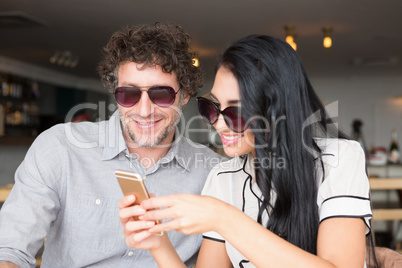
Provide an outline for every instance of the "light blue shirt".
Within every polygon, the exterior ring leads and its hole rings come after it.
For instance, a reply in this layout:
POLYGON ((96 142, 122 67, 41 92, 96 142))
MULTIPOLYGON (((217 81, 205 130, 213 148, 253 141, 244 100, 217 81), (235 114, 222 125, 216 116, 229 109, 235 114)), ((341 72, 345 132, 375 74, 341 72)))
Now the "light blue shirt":
MULTIPOLYGON (((146 176, 145 184, 149 192, 160 196, 182 192, 200 194, 208 174, 212 167, 224 159, 204 146, 193 142, 176 133, 176 138, 167 155, 147 170, 137 161, 136 157, 129 154, 122 135, 118 113, 114 113, 110 120, 97 123, 86 122, 60 124, 44 132, 35 140, 15 175, 15 185, 0 212, 0 261, 11 261, 22 267, 35 267, 34 257, 46 238, 45 248, 42 258, 42 267, 157 267, 157 265, 148 250, 138 250, 130 248, 126 245, 118 213, 117 203, 123 196, 114 174, 115 169, 130 170, 146 176)), ((187 236, 174 231, 168 233, 170 240, 182 259, 189 266, 194 264, 202 239, 201 235, 187 236)))

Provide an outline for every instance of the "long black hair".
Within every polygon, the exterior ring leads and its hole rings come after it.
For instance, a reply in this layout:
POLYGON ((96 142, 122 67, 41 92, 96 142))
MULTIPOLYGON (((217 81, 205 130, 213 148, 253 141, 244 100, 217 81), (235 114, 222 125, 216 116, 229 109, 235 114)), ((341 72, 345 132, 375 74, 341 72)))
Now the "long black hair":
POLYGON ((317 167, 323 165, 316 165, 320 158, 321 151, 314 139, 316 137, 322 137, 347 138, 344 134, 339 131, 333 121, 327 114, 324 106, 314 91, 299 57, 295 51, 284 41, 273 37, 262 35, 252 35, 239 40, 226 49, 218 62, 217 68, 223 66, 233 73, 239 84, 243 114, 244 118, 251 118, 250 125, 255 137, 256 158, 260 160, 260 166, 256 167, 256 181, 263 194, 263 202, 259 212, 258 222, 262 224, 262 215, 265 209, 269 211, 269 220, 266 228, 270 230, 295 245, 311 253, 316 254, 316 248, 319 219, 317 201, 317 183, 321 178, 317 178, 317 167), (282 159, 283 167, 262 165, 268 158, 272 162, 273 157, 282 159), (273 188, 276 194, 276 200, 271 203, 271 192, 273 188))

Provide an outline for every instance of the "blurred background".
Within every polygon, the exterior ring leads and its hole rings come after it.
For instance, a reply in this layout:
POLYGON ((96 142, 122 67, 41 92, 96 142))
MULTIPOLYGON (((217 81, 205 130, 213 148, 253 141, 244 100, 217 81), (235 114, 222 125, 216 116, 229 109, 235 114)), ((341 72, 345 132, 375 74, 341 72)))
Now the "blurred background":
MULTIPOLYGON (((116 107, 114 100, 100 82, 96 70, 102 49, 113 32, 128 24, 164 22, 178 23, 185 27, 193 38, 191 50, 195 53, 206 78, 204 87, 199 95, 207 93, 212 87, 214 75, 214 66, 217 56, 230 42, 250 34, 266 34, 285 39, 291 36, 316 91, 326 104, 333 104, 332 112, 340 128, 362 142, 368 152, 388 153, 394 132, 393 139, 399 144, 402 135, 402 0, 337 1, 321 0, 239 0, 235 1, 223 0, 208 1, 160 0, 1 0, 0 8, 0 185, 13 182, 13 175, 32 141, 42 131, 57 123, 75 120, 86 120, 93 121, 106 119, 116 107), (97 108, 71 110, 83 103, 95 104, 97 108), (324 37, 331 37, 332 46, 324 48, 324 37)), ((402 176, 402 168, 398 165, 391 166, 373 157, 373 167, 368 167, 372 176, 402 176)), ((188 132, 188 138, 206 144, 213 143, 214 137, 206 131, 188 132)), ((196 101, 192 100, 184 111, 185 123, 197 115, 196 101)), ((191 123, 191 129, 206 129, 203 122, 196 120, 191 123)), ((381 196, 386 203, 398 200, 395 194, 381 196)))

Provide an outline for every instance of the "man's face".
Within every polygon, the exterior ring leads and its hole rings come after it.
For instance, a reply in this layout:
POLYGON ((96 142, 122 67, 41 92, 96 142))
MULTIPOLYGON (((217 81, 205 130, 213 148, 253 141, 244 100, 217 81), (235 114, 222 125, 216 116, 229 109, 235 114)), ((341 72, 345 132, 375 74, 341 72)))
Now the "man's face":
POLYGON ((149 97, 147 91, 150 86, 169 86, 173 88, 176 93, 179 89, 179 84, 175 74, 164 73, 160 66, 154 66, 141 69, 142 65, 132 62, 126 62, 121 64, 118 70, 118 87, 140 87, 142 91, 140 100, 134 105, 130 107, 124 107, 118 104, 121 119, 125 132, 136 145, 140 147, 152 148, 158 145, 167 145, 171 143, 174 135, 174 130, 180 119, 182 107, 188 102, 189 98, 187 95, 181 99, 181 92, 177 93, 174 103, 168 107, 160 107, 153 103, 149 97))

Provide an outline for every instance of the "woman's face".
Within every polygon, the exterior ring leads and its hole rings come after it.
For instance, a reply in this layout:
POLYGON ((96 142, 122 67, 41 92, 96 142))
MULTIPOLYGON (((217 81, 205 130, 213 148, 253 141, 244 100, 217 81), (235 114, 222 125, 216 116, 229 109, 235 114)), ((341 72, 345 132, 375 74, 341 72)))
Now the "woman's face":
MULTIPOLYGON (((210 95, 213 102, 217 103, 219 108, 221 111, 230 106, 241 106, 240 97, 240 92, 237 80, 231 72, 226 67, 220 67, 217 72, 212 90, 210 95)), ((230 130, 225 122, 222 113, 219 117, 214 126, 221 138, 225 152, 228 156, 232 157, 244 155, 254 151, 254 136, 248 127, 243 133, 237 133, 230 130)))

